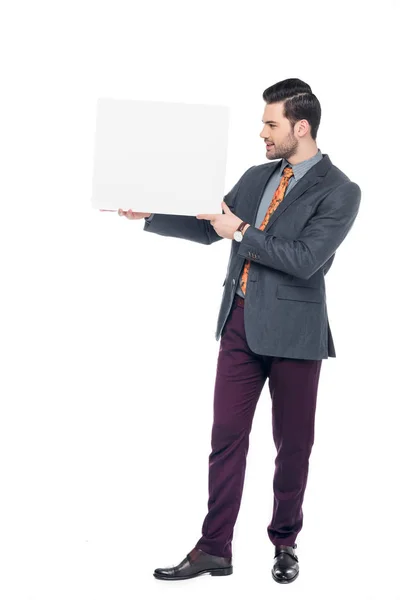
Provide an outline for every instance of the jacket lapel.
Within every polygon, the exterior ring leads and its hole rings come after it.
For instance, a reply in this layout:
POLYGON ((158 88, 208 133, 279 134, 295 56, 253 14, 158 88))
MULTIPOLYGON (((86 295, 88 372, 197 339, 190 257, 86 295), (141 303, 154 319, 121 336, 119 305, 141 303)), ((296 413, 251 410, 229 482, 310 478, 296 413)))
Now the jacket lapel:
MULTIPOLYGON (((301 195, 321 181, 330 167, 331 163, 329 156, 324 154, 322 159, 308 171, 292 189, 287 193, 282 201, 272 214, 266 226, 263 231, 267 231, 270 226, 283 214, 290 205, 298 199, 301 195)), ((267 184, 275 170, 274 168, 268 168, 263 175, 262 186, 262 191, 252 215, 252 223, 255 223, 261 201, 267 184)), ((279 169, 280 169, 283 161, 281 159, 279 169)))

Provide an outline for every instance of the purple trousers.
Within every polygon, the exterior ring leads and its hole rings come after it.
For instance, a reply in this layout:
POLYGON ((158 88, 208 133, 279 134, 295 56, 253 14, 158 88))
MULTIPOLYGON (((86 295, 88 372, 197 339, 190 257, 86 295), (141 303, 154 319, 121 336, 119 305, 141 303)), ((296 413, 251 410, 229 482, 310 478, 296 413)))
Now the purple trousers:
POLYGON ((321 360, 292 359, 260 355, 250 350, 246 340, 244 325, 244 300, 237 295, 221 336, 214 395, 214 412, 209 460, 209 489, 208 512, 202 525, 202 536, 194 546, 216 556, 231 557, 233 531, 241 503, 250 433, 256 405, 268 377, 272 406, 272 433, 277 452, 273 482, 274 501, 272 519, 267 530, 269 538, 273 544, 293 545, 303 523, 302 505, 307 481, 309 460, 314 440, 314 428, 317 392, 321 364, 321 360))

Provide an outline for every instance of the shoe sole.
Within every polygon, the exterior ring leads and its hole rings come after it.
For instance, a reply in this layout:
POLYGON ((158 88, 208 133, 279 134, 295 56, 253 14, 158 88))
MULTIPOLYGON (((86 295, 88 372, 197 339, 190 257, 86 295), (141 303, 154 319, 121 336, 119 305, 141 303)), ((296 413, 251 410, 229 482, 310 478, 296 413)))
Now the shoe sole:
POLYGON ((231 567, 216 569, 211 569, 200 571, 191 575, 183 576, 166 576, 157 573, 153 573, 153 576, 158 579, 167 580, 180 580, 193 578, 208 573, 212 576, 222 576, 231 575, 233 571, 232 565, 231 567))
POLYGON ((279 583, 283 584, 287 584, 292 582, 298 577, 299 573, 299 570, 293 578, 289 579, 281 579, 276 577, 272 569, 271 572, 271 573, 274 580, 279 583))

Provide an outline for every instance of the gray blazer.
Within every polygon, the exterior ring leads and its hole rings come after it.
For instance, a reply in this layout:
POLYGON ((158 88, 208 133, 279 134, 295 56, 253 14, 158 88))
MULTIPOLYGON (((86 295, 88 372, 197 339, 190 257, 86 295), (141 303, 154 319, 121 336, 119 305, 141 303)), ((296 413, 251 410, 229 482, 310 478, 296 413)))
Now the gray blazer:
MULTIPOLYGON (((311 168, 288 193, 272 215, 265 230, 253 227, 266 184, 277 166, 277 161, 251 166, 223 199, 235 215, 253 225, 247 229, 241 242, 232 241, 215 337, 219 340, 231 310, 237 283, 247 258, 251 261, 247 280, 244 319, 247 342, 253 352, 263 355, 302 359, 321 359, 337 356, 328 319, 324 278, 331 266, 337 249, 349 232, 358 214, 361 196, 361 189, 332 163, 326 153, 323 158, 311 168)), ((185 239, 209 245, 222 239, 207 220, 199 220, 194 216, 155 214, 151 221, 145 223, 144 230, 161 235, 185 239)))

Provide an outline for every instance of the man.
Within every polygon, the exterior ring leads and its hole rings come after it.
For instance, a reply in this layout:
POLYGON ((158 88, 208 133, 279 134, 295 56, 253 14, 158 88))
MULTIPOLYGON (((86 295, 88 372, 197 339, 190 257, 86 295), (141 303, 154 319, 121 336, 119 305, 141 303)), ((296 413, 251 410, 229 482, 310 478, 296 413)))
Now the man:
POLYGON ((232 536, 241 501, 251 426, 256 405, 267 378, 272 401, 272 432, 277 451, 273 484, 274 500, 272 519, 268 527, 268 536, 275 547, 272 576, 278 583, 290 583, 299 575, 296 538, 303 525, 302 505, 307 481, 309 458, 313 444, 317 390, 322 360, 336 355, 327 313, 324 277, 332 264, 336 250, 350 231, 359 210, 361 190, 319 150, 316 139, 321 113, 320 104, 309 85, 298 79, 287 79, 267 88, 263 94, 265 105, 261 137, 266 144, 266 156, 271 162, 249 168, 223 200, 222 214, 189 216, 120 212, 132 219, 146 217, 145 231, 210 244, 224 238, 232 240, 231 251, 216 333, 217 342, 221 338, 214 394, 214 416, 209 463, 209 489, 208 512, 203 522, 202 535, 195 546, 176 567, 155 569, 154 576, 160 579, 180 580, 204 574, 227 575, 232 573, 232 536))

